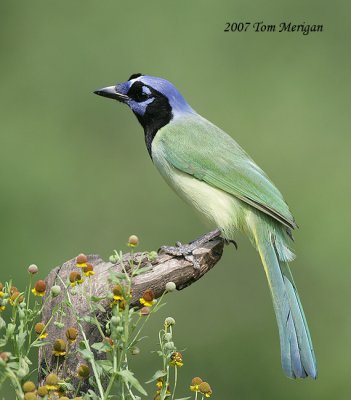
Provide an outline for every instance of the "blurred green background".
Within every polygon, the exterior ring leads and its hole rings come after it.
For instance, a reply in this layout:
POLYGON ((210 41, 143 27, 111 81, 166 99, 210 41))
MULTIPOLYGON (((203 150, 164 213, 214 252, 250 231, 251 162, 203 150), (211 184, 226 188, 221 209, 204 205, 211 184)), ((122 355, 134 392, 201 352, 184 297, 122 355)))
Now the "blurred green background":
POLYGON ((153 166, 145 148, 142 130, 132 113, 124 106, 92 95, 94 89, 123 81, 136 72, 164 77, 172 81, 197 111, 232 135, 268 174, 283 193, 301 228, 295 233, 297 258, 293 270, 309 322, 319 366, 319 380, 291 381, 281 371, 277 328, 266 280, 257 255, 245 238, 238 236, 239 250, 227 246, 221 264, 192 287, 169 297, 168 304, 150 325, 143 353, 134 363, 141 380, 149 378, 158 367, 158 357, 149 351, 156 348, 156 332, 165 316, 172 315, 176 320, 176 342, 180 348, 186 348, 184 366, 180 372, 180 395, 187 395, 189 380, 198 375, 209 381, 214 391, 213 399, 346 399, 350 397, 351 314, 349 310, 351 272, 349 259, 350 223, 350 149, 349 116, 350 64, 349 3, 344 1, 219 1, 137 2, 77 0, 73 1, 26 1, 2 0, 0 4, 0 176, 1 188, 0 205, 1 281, 12 277, 19 288, 25 285, 27 265, 37 263, 43 278, 54 267, 82 252, 99 254, 106 259, 114 248, 125 249, 126 237, 135 232, 141 239, 141 250, 153 250, 162 245, 196 238, 206 229, 195 213, 168 188, 153 166), (276 22, 324 24, 324 32, 305 36, 300 33, 224 33, 225 22, 276 22))

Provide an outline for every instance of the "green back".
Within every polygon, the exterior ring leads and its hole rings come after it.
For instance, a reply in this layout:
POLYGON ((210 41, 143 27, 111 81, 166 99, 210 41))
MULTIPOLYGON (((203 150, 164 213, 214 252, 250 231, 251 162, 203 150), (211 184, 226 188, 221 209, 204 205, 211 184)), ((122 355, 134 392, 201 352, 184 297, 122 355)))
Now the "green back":
POLYGON ((160 145, 168 162, 176 168, 198 179, 235 196, 245 202, 271 216, 290 228, 295 228, 296 224, 281 194, 266 175, 231 137, 219 128, 197 114, 189 114, 189 116, 176 119, 159 131, 154 140, 152 151, 157 151, 160 145))

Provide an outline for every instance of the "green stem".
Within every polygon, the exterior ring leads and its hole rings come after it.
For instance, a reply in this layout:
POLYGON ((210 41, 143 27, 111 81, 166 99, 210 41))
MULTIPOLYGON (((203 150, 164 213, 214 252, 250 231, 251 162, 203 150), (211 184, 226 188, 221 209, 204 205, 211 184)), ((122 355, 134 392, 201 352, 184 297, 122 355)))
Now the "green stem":
POLYGON ((78 384, 77 388, 75 392, 74 397, 78 397, 81 385, 81 379, 78 384))
POLYGON ((172 393, 172 400, 174 400, 175 396, 175 394, 177 383, 177 377, 178 371, 177 373, 178 369, 176 365, 174 368, 175 368, 174 377, 174 385, 172 393))

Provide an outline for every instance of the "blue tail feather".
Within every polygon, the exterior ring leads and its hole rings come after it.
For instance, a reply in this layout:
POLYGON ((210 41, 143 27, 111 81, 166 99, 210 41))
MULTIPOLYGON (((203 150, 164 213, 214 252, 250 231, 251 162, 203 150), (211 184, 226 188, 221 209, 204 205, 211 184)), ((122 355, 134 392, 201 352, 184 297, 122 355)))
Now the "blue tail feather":
POLYGON ((254 235, 255 240, 267 277, 272 296, 280 337, 282 366, 286 375, 291 378, 304 378, 308 376, 315 380, 317 376, 317 371, 316 362, 311 339, 308 327, 301 303, 287 261, 279 261, 279 255, 275 247, 275 242, 273 234, 268 234, 267 224, 264 229, 258 229, 259 225, 255 226, 254 235))

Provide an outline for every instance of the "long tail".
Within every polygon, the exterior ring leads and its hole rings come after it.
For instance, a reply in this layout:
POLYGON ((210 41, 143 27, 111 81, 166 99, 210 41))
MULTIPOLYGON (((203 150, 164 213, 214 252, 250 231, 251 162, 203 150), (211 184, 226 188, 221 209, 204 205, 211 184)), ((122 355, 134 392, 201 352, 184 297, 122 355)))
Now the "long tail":
POLYGON ((307 323, 295 284, 287 262, 282 260, 282 244, 284 239, 281 237, 280 232, 274 232, 266 221, 257 221, 252 232, 265 270, 270 288, 280 336, 281 354, 282 367, 286 375, 291 378, 304 378, 309 376, 315 380, 317 376, 317 366, 311 339, 307 323))

